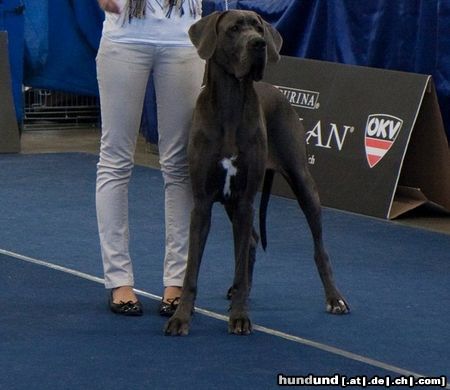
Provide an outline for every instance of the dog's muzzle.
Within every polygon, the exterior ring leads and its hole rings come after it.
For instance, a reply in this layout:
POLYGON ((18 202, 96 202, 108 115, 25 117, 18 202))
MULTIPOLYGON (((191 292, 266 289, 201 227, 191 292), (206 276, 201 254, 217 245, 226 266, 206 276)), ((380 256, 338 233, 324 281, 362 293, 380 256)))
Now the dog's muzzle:
POLYGON ((265 54, 266 49, 267 45, 265 40, 260 37, 256 37, 251 39, 248 43, 248 48, 256 54, 260 55, 265 54))
POLYGON ((256 81, 260 81, 263 77, 265 68, 267 61, 267 43, 262 37, 256 37, 249 40, 247 44, 248 71, 250 78, 256 81))

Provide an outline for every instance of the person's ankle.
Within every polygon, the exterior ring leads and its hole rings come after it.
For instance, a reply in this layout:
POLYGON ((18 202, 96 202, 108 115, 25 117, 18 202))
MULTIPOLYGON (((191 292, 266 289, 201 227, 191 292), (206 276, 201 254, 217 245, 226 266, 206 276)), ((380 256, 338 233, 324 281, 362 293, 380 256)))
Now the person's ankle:
POLYGON ((176 298, 178 298, 180 297, 182 292, 182 288, 178 286, 167 286, 166 288, 165 286, 163 300, 165 302, 169 302, 176 298))
POLYGON ((135 294, 132 286, 119 286, 121 287, 113 288, 112 291, 112 297, 113 303, 129 302, 130 301, 134 303, 138 301, 138 300, 135 294))

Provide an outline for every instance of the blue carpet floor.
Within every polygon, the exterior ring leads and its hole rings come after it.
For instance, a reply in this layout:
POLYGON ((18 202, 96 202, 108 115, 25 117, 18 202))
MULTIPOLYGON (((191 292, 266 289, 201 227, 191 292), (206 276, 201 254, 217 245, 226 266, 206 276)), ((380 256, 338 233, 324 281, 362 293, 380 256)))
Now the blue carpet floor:
MULTIPOLYGON (((276 374, 299 375, 400 375, 390 371, 260 332, 248 337, 234 337, 226 334, 226 323, 197 313, 193 319, 192 334, 186 338, 167 338, 162 335, 163 320, 156 315, 157 302, 143 297, 147 315, 138 319, 116 318, 107 311, 105 292, 101 284, 2 255, 0 279, 3 288, 0 316, 0 363, 9 375, 0 375, 0 388, 112 388, 127 388, 127 378, 133 378, 129 388, 168 388, 169 384, 187 388, 276 388, 276 374), (174 356, 180 359, 179 365, 170 363, 174 356)), ((322 288, 312 258, 312 243, 303 216, 293 200, 273 197, 269 206, 268 223, 268 252, 259 251, 251 300, 253 323, 374 359, 399 368, 428 376, 450 376, 450 314, 448 307, 450 292, 450 236, 401 226, 388 222, 325 209, 324 214, 325 239, 331 256, 338 284, 351 305, 352 313, 342 317, 325 314, 322 288)), ((0 249, 42 260, 100 277, 102 273, 96 225, 94 196, 96 156, 84 154, 49 154, 45 155, 0 155, 0 249)), ((163 224, 163 193, 160 172, 148 168, 135 167, 130 188, 131 249, 136 273, 136 288, 158 295, 162 292, 163 224)), ((214 211, 213 222, 201 270, 198 306, 225 315, 228 307, 224 295, 231 282, 233 265, 231 230, 224 213, 218 204, 214 211)))
POLYGON ((157 302, 143 298, 143 302, 150 315, 139 318, 113 317, 99 298, 103 292, 101 286, 94 283, 43 267, 0 256, 2 267, 2 284, 6 291, 4 297, 8 303, 8 313, 2 313, 2 328, 7 331, 2 333, 0 362, 3 372, 0 382, 7 389, 31 389, 40 384, 47 389, 95 388, 108 389, 166 389, 173 388, 196 389, 261 389, 276 388, 277 373, 293 375, 305 375, 312 373, 331 376, 338 372, 350 376, 365 375, 369 377, 391 375, 390 371, 380 370, 370 366, 257 332, 250 337, 229 336, 226 332, 225 323, 195 314, 195 329, 190 337, 180 338, 165 337, 161 331, 165 320, 149 313, 156 311, 157 302))

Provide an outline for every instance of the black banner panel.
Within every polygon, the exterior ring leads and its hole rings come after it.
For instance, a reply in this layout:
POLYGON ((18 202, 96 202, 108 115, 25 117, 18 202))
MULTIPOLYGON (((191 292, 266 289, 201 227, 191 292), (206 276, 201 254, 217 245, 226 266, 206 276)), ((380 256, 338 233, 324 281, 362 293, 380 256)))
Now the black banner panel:
MULTIPOLYGON (((305 128, 305 139, 307 146, 309 167, 316 181, 323 205, 335 208, 382 218, 393 218, 423 203, 432 203, 441 208, 450 210, 450 185, 442 184, 444 180, 450 181, 450 161, 448 148, 433 85, 430 76, 290 57, 283 57, 278 64, 269 66, 264 80, 277 86, 296 110, 305 128), (420 154, 424 155, 437 153, 434 166, 429 166, 427 158, 421 159, 423 172, 433 172, 433 181, 441 183, 442 190, 433 189, 429 195, 426 191, 430 178, 425 174, 415 177, 402 170, 405 157, 408 162, 408 170, 415 169, 414 162, 420 154), (418 145, 414 149, 415 156, 407 156, 410 143, 416 139, 415 131, 425 133, 425 138, 435 137, 434 150, 424 150, 418 145), (427 125, 427 129, 418 129, 417 124, 427 125), (400 177, 407 179, 404 186, 400 177), (401 195, 396 199, 397 189, 401 195)), ((289 195, 287 185, 277 178, 275 193, 289 195)))
POLYGON ((8 35, 6 31, 0 31, 0 153, 12 153, 19 152, 20 148, 20 144, 18 128, 11 88, 12 88, 8 51, 8 35))

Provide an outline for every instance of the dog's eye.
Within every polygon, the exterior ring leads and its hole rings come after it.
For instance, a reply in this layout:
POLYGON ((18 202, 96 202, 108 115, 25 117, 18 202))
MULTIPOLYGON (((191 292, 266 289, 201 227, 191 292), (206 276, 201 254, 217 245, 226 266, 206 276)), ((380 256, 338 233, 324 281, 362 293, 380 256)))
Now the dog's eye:
POLYGON ((237 32, 239 30, 239 26, 237 25, 233 25, 230 29, 230 31, 235 32, 237 32))
POLYGON ((255 28, 257 32, 262 33, 260 34, 264 33, 264 29, 261 25, 257 25, 255 28))

